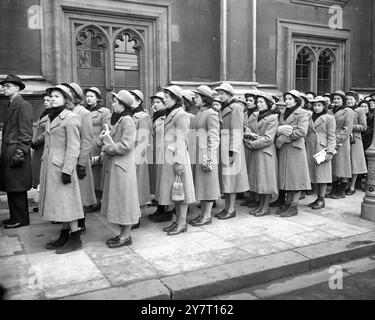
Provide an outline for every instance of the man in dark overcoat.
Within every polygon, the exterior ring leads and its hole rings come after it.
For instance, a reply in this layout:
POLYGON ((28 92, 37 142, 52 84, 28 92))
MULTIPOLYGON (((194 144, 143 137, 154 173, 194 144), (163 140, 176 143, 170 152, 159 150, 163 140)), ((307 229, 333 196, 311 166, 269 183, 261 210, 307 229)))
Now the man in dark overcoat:
POLYGON ((9 103, 4 113, 4 118, 0 158, 0 191, 6 192, 7 196, 10 214, 10 219, 3 221, 4 228, 9 229, 18 228, 29 225, 29 213, 28 206, 27 191, 31 189, 32 181, 32 176, 30 146, 33 135, 33 110, 31 104, 26 101, 21 97, 20 92, 25 86, 17 75, 9 74, 4 81, 0 82, 4 89, 4 93, 9 99, 9 103))

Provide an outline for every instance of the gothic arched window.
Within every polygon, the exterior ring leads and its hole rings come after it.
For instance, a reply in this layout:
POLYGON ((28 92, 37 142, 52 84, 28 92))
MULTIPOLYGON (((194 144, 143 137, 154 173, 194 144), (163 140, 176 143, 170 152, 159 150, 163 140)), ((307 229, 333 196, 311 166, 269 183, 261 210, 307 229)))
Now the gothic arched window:
POLYGON ((331 92, 332 82, 332 68, 334 61, 334 56, 330 50, 326 49, 320 53, 318 63, 318 67, 317 88, 318 94, 322 94, 327 92, 331 92))
POLYGON ((296 62, 296 76, 295 78, 296 82, 295 86, 297 90, 305 92, 311 90, 312 77, 312 63, 314 59, 313 52, 309 48, 305 47, 298 52, 296 62))

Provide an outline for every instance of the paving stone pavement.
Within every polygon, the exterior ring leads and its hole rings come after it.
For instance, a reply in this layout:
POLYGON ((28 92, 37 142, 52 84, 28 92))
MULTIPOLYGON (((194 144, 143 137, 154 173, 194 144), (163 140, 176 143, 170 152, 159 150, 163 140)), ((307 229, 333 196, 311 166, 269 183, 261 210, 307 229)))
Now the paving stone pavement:
MULTIPOLYGON (((168 237, 161 229, 170 223, 155 224, 146 217, 156 209, 151 207, 144 208, 141 228, 132 231, 133 245, 112 251, 104 242, 118 232, 117 227, 108 223, 99 212, 87 215, 87 232, 81 236, 85 247, 82 250, 64 255, 57 255, 52 251, 45 250, 44 245, 59 234, 60 226, 43 221, 37 213, 31 213, 31 226, 15 230, 5 230, 0 227, 0 283, 8 289, 7 299, 56 299, 101 290, 121 287, 149 281, 155 287, 153 280, 165 277, 246 260, 252 258, 284 252, 311 245, 368 233, 375 230, 375 223, 360 219, 360 208, 364 193, 358 191, 355 195, 342 200, 327 200, 327 207, 320 211, 313 211, 306 205, 316 199, 310 195, 301 201, 299 216, 283 219, 274 215, 258 218, 248 215, 249 209, 242 207, 237 202, 237 218, 227 221, 214 220, 212 225, 199 228, 189 227, 188 232, 175 237, 168 237)), ((193 219, 200 210, 192 204, 189 219, 193 219)), ((224 200, 220 200, 213 214, 222 210, 224 200)), ((7 210, 0 210, 0 219, 7 219, 7 210)))

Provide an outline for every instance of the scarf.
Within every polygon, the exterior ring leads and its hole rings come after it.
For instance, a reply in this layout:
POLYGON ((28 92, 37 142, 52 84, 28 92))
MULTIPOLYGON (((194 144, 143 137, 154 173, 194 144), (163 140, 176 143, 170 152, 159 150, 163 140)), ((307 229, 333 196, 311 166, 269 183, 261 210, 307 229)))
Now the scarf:
POLYGON ((286 121, 289 117, 292 114, 301 106, 297 105, 294 107, 290 108, 286 108, 284 115, 284 121, 286 121))
POLYGON ((50 113, 49 111, 48 115, 50 119, 50 122, 52 122, 56 117, 60 115, 60 114, 65 108, 65 106, 61 106, 56 108, 51 108, 50 113))
POLYGON ((133 117, 134 111, 135 110, 128 106, 127 105, 123 111, 119 113, 113 112, 111 118, 111 124, 112 126, 116 124, 122 116, 123 117, 128 116, 133 117))
POLYGON ((261 111, 259 112, 258 119, 257 118, 258 123, 262 120, 268 116, 272 115, 272 111, 267 109, 268 110, 261 111))
POLYGON ((344 110, 346 107, 347 106, 343 105, 339 107, 334 106, 333 109, 334 114, 335 114, 341 110, 344 110))
POLYGON ((315 113, 315 111, 312 115, 312 121, 314 122, 319 118, 324 115, 327 114, 327 110, 326 109, 322 109, 324 110, 320 113, 315 113))
POLYGON ((166 117, 168 117, 171 112, 177 109, 182 107, 182 104, 178 102, 172 107, 167 109, 166 110, 166 117))
POLYGON ((136 108, 132 110, 134 110, 133 113, 134 114, 138 113, 139 112, 144 112, 144 110, 142 106, 141 105, 136 108))
POLYGON ((237 101, 234 99, 232 99, 227 102, 223 103, 222 111, 226 110, 224 109, 228 107, 233 103, 237 101))
POLYGON ((250 109, 250 107, 247 111, 248 117, 250 117, 255 111, 256 113, 257 108, 255 107, 253 108, 250 109))
POLYGON ((166 109, 162 109, 160 110, 159 110, 155 112, 154 113, 152 117, 152 120, 154 124, 156 120, 166 115, 166 111, 167 111, 166 109))
POLYGON ((103 106, 99 103, 98 103, 93 107, 88 106, 90 105, 86 105, 86 109, 90 111, 91 112, 97 111, 101 109, 102 107, 103 106))

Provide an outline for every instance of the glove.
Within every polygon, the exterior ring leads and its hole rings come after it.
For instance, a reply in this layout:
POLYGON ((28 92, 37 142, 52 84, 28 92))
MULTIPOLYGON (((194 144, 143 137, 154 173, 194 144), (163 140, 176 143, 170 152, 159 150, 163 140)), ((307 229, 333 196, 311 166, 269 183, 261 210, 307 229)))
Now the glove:
POLYGON ((279 126, 278 131, 279 135, 291 136, 289 135, 291 135, 293 131, 293 127, 288 125, 283 125, 285 126, 279 126))
POLYGON ((62 181, 64 185, 72 183, 71 182, 71 175, 65 174, 67 173, 62 173, 62 181))
POLYGON ((185 170, 183 165, 179 164, 176 163, 174 166, 175 174, 179 176, 182 176, 183 175, 185 170))
POLYGON ((332 160, 333 158, 333 154, 331 153, 326 153, 325 161, 328 162, 332 160))
POLYGON ((25 155, 23 151, 19 149, 17 149, 14 153, 12 158, 11 161, 10 167, 15 168, 21 167, 25 160, 25 155))
POLYGON ((86 175, 86 168, 84 166, 78 165, 77 164, 77 169, 76 167, 78 177, 80 181, 81 180, 84 179, 86 175))
POLYGON ((37 148, 36 147, 33 141, 30 143, 30 147, 33 149, 37 148))

